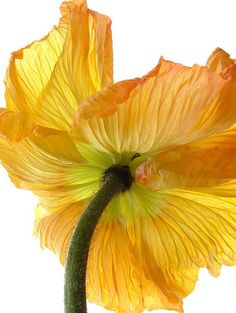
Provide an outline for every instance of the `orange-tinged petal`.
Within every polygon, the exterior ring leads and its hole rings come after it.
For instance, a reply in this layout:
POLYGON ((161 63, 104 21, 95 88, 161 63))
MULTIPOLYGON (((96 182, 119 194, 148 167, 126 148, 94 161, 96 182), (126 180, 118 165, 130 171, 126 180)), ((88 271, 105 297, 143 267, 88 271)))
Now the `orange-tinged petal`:
POLYGON ((203 190, 205 188, 206 192, 210 192, 210 188, 218 185, 227 183, 232 180, 236 180, 236 129, 231 129, 229 130, 202 140, 189 144, 173 148, 162 152, 154 157, 150 157, 144 164, 140 165, 136 172, 136 180, 142 184, 153 190, 176 188, 195 188, 203 190))
POLYGON ((77 115, 77 120, 79 124, 80 118, 89 119, 101 117, 105 117, 113 114, 117 111, 118 105, 124 102, 129 99, 131 94, 135 89, 138 85, 142 83, 142 79, 136 79, 130 80, 122 81, 110 86, 105 87, 102 92, 98 92, 87 98, 82 102, 81 106, 77 115))
POLYGON ((63 3, 61 7, 62 17, 58 27, 54 28, 46 37, 12 54, 5 81, 6 85, 6 98, 8 106, 11 110, 17 110, 26 111, 30 113, 37 124, 47 127, 66 130, 70 130, 74 115, 83 99, 92 94, 113 81, 112 74, 112 50, 110 26, 111 22, 109 18, 87 9, 86 1, 69 1, 63 3))
POLYGON ((88 62, 93 59, 93 66, 90 65, 91 77, 93 78, 98 76, 97 80, 98 80, 97 84, 99 85, 97 90, 113 83, 113 58, 112 43, 111 22, 110 18, 106 16, 91 10, 89 10, 90 15, 89 16, 89 28, 95 30, 91 35, 90 53, 88 62))
POLYGON ((221 48, 217 48, 210 56, 208 59, 206 66, 212 71, 216 72, 218 74, 224 74, 225 70, 227 69, 236 63, 236 61, 230 58, 230 55, 222 49, 221 48))
POLYGON ((236 80, 232 77, 223 78, 205 67, 195 66, 190 68, 161 59, 160 63, 152 72, 140 79, 134 79, 133 84, 129 81, 111 86, 97 94, 87 99, 78 112, 76 121, 77 125, 73 131, 78 139, 89 143, 99 150, 110 152, 117 152, 132 151, 141 153, 159 151, 175 145, 179 145, 198 140, 225 129, 235 123, 236 115, 236 80), (103 110, 103 102, 105 105, 103 110))
POLYGON ((33 130, 35 126, 33 122, 30 118, 27 113, 21 112, 15 112, 5 109, 0 109, 0 135, 4 136, 5 137, 9 140, 13 142, 17 142, 30 135, 33 130))

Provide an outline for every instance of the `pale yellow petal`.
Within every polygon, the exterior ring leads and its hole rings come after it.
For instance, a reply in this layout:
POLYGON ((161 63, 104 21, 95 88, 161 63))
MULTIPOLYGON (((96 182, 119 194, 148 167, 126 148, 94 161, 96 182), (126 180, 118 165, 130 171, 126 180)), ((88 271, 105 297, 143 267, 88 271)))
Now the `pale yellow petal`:
POLYGON ((61 7, 62 17, 58 27, 54 28, 46 37, 12 54, 5 81, 6 85, 6 98, 8 106, 11 110, 19 110, 29 112, 36 123, 42 126, 66 130, 70 130, 74 114, 78 109, 81 102, 88 96, 99 90, 106 85, 112 83, 112 50, 110 26, 111 22, 109 18, 87 9, 86 1, 69 1, 63 3, 61 7))
POLYGON ((143 78, 114 85, 87 99, 77 114, 76 126, 73 132, 77 139, 88 143, 100 150, 108 152, 122 152, 129 151, 143 153, 163 150, 176 145, 180 145, 201 139, 225 129, 235 123, 236 117, 236 80, 232 77, 223 78, 205 67, 195 66, 190 68, 161 59, 159 65, 151 72, 143 78))

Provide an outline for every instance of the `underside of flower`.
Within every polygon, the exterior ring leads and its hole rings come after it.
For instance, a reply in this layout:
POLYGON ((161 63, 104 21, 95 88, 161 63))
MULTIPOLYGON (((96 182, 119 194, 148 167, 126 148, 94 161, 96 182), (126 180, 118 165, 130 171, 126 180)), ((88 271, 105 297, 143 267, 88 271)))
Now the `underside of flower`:
POLYGON ((118 313, 139 313, 145 310, 166 309, 183 312, 183 300, 195 287, 200 267, 207 268, 212 275, 219 276, 221 265, 236 265, 236 60, 231 59, 228 53, 218 48, 210 56, 205 66, 196 65, 189 67, 160 58, 158 65, 143 77, 113 83, 113 60, 111 30, 111 21, 108 17, 88 9, 85 0, 64 1, 61 7, 62 17, 58 25, 45 37, 12 54, 5 79, 7 108, 0 109, 0 161, 6 169, 12 182, 18 187, 32 191, 39 199, 33 233, 40 238, 41 246, 49 248, 58 255, 62 264, 66 263, 69 244, 77 224, 85 209, 101 187, 112 181, 115 187, 103 204, 107 205, 100 218, 91 241, 88 259, 86 287, 88 300, 118 313))

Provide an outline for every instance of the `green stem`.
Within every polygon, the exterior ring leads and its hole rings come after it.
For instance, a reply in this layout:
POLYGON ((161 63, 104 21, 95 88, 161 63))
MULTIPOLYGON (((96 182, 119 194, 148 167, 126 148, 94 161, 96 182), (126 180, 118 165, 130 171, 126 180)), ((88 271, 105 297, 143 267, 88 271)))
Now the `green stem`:
POLYGON ((129 189, 133 181, 133 177, 132 177, 128 166, 123 166, 115 165, 106 170, 103 177, 103 182, 100 188, 88 205, 82 214, 74 230, 68 251, 65 272, 65 294, 64 298, 65 304, 65 313, 87 313, 86 300, 86 269, 90 244, 96 226, 104 210, 113 197, 129 189))

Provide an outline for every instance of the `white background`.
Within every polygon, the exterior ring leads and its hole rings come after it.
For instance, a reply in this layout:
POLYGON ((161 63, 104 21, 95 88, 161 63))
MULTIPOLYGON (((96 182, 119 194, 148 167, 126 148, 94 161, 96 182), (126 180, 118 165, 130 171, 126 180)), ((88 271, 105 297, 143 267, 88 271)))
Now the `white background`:
MULTIPOLYGON (((90 8, 111 16, 113 23, 113 31, 115 66, 115 79, 119 80, 139 76, 144 74, 157 64, 159 58, 162 54, 167 59, 189 65, 195 63, 204 64, 212 50, 219 46, 228 51, 236 59, 236 29, 235 16, 236 6, 235 1, 224 0, 220 1, 162 0, 88 0, 90 8)), ((21 312, 28 313, 63 313, 63 279, 64 271, 56 256, 49 252, 40 250, 38 240, 32 237, 33 210, 38 200, 28 192, 16 189, 10 182, 4 170, 0 167, 0 298, 0 312, 5 313, 21 312)), ((45 35, 58 20, 60 0, 12 0, 1 2, 0 10, 0 80, 3 80, 10 52, 15 50, 45 35)), ((235 296, 236 268, 229 268, 223 267, 221 276, 217 279, 213 278, 203 269, 200 274, 200 278, 195 290, 185 301, 185 313, 232 313, 236 312, 235 296)), ((0 107, 4 106, 4 86, 1 82, 0 89, 0 107)), ((89 312, 104 312, 106 311, 93 305, 89 305, 89 312)))

